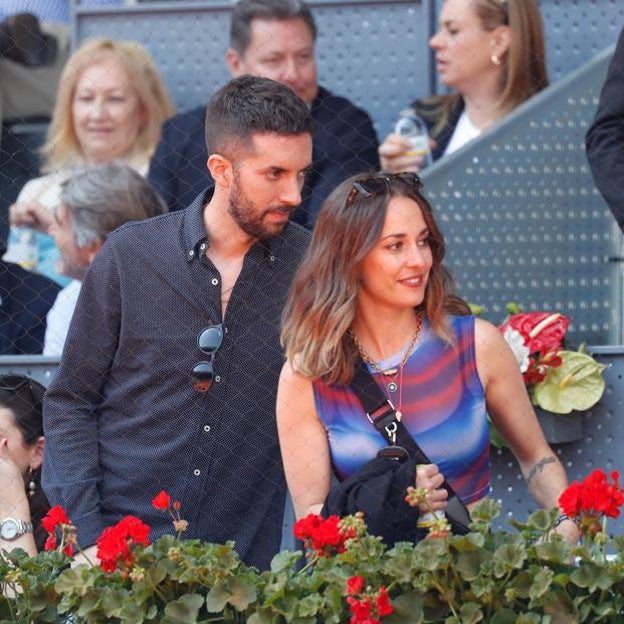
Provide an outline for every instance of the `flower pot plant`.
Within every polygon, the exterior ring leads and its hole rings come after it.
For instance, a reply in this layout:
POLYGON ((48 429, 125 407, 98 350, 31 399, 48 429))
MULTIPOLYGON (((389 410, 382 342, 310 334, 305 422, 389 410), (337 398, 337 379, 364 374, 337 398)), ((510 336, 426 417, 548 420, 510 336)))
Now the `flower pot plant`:
POLYGON ((380 538, 368 535, 363 517, 327 518, 312 515, 297 522, 294 530, 306 547, 305 565, 301 565, 302 551, 276 554, 269 570, 260 572, 240 562, 233 543, 213 544, 181 539, 187 523, 180 517, 180 504, 161 491, 153 503, 171 516, 177 536, 163 536, 150 544, 143 522, 130 516, 104 531, 98 542, 100 564, 69 567, 76 532, 60 508, 55 509, 47 527, 50 531, 49 550, 31 558, 20 550, 0 556, 0 621, 25 623, 64 622, 75 624, 104 622, 182 624, 217 622, 260 624, 446 624, 619 623, 624 621, 624 537, 608 537, 605 518, 618 516, 624 500, 618 474, 596 470, 580 483, 572 483, 559 500, 560 506, 578 523, 584 542, 573 546, 552 532, 558 509, 536 511, 524 522, 512 521, 513 531, 492 531, 489 525, 500 509, 494 500, 485 500, 472 511, 471 533, 456 537, 442 519, 419 544, 400 543, 389 550, 380 538))

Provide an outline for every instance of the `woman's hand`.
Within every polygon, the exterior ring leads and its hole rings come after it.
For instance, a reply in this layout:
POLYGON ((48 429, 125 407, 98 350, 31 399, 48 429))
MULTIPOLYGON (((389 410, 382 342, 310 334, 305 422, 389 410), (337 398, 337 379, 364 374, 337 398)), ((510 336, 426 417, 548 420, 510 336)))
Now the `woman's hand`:
POLYGON ((9 210, 10 224, 17 227, 27 226, 42 232, 47 233, 48 229, 52 223, 53 217, 52 213, 40 203, 35 201, 23 201, 11 205, 9 210))
POLYGON ((552 532, 559 534, 566 540, 575 546, 579 542, 580 536, 580 532, 578 527, 574 521, 570 518, 564 518, 559 524, 552 532))
MULTIPOLYGON (((382 171, 391 173, 412 172, 418 173, 423 166, 424 154, 416 155, 410 152, 412 145, 408 139, 397 134, 390 134, 380 146, 378 150, 382 171)), ((435 142, 430 139, 430 144, 433 149, 435 142)))
POLYGON ((13 517, 23 520, 28 520, 30 516, 28 501, 23 477, 14 461, 10 457, 8 451, 7 438, 0 438, 0 519, 8 517, 13 517))
POLYGON ((420 464, 416 466, 416 473, 415 486, 417 490, 424 490, 426 494, 426 500, 420 503, 419 506, 421 513, 426 513, 445 509, 447 505, 448 491, 441 487, 444 481, 444 477, 436 464, 420 464))

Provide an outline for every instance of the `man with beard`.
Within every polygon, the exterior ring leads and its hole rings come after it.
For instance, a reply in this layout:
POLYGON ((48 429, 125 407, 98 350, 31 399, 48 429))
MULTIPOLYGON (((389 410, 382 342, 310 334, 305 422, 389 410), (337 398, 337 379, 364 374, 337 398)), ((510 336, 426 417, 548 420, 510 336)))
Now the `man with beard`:
POLYGON ((302 184, 312 158, 312 127, 308 107, 286 86, 268 79, 245 76, 233 80, 213 96, 207 108, 207 142, 211 148, 207 164, 215 183, 184 210, 123 226, 109 237, 88 269, 69 331, 61 364, 44 402, 45 451, 43 485, 52 505, 61 504, 76 527, 79 545, 91 547, 104 528, 130 514, 140 517, 152 527, 152 539, 173 531, 168 515, 153 508, 150 501, 163 489, 182 504, 182 515, 189 524, 185 537, 220 543, 233 539, 244 562, 265 569, 279 548, 285 489, 275 424, 276 387, 283 356, 279 341, 280 314, 290 282, 309 240, 308 232, 288 219, 300 202, 302 184))
MULTIPOLYGON (((369 115, 346 98, 333 94, 318 84, 315 56, 316 24, 309 6, 301 0, 241 0, 233 4, 230 29, 230 46, 226 54, 227 65, 233 77, 247 74, 267 77, 287 85, 309 105, 315 129, 313 140, 313 164, 303 186, 301 206, 293 213, 293 221, 312 229, 321 206, 329 194, 339 183, 353 174, 378 168, 378 140, 369 115)), ((165 200, 171 211, 186 207, 209 181, 205 166, 207 155, 205 146, 199 138, 203 133, 205 115, 204 106, 175 115, 163 125, 160 142, 150 162, 149 180, 165 200)))

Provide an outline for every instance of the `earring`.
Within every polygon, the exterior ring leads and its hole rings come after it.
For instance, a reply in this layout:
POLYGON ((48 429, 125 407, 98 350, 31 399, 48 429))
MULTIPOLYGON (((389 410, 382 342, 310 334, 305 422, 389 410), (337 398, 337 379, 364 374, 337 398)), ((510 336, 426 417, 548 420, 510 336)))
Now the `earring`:
POLYGON ((30 468, 30 479, 28 485, 28 494, 30 498, 34 497, 36 490, 36 484, 32 468, 30 468))
POLYGON ((492 54, 491 59, 492 63, 496 66, 499 66, 501 62, 499 57, 495 54, 492 54))

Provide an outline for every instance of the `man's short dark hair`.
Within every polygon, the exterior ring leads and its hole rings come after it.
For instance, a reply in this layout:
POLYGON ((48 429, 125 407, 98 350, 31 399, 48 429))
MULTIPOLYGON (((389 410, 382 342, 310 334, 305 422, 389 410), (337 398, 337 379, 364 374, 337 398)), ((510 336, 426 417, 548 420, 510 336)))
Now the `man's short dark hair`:
POLYGON ((313 126, 309 107, 286 85, 266 78, 244 75, 233 79, 215 93, 211 98, 207 106, 205 123, 208 154, 220 153, 229 159, 233 150, 240 146, 251 146, 253 135, 271 133, 286 136, 312 134, 313 126))
POLYGON ((251 41, 251 24, 255 19, 273 20, 302 19, 309 29, 314 41, 316 40, 317 30, 315 22, 309 7, 301 0, 241 0, 233 6, 231 19, 230 38, 230 47, 243 57, 251 41))

